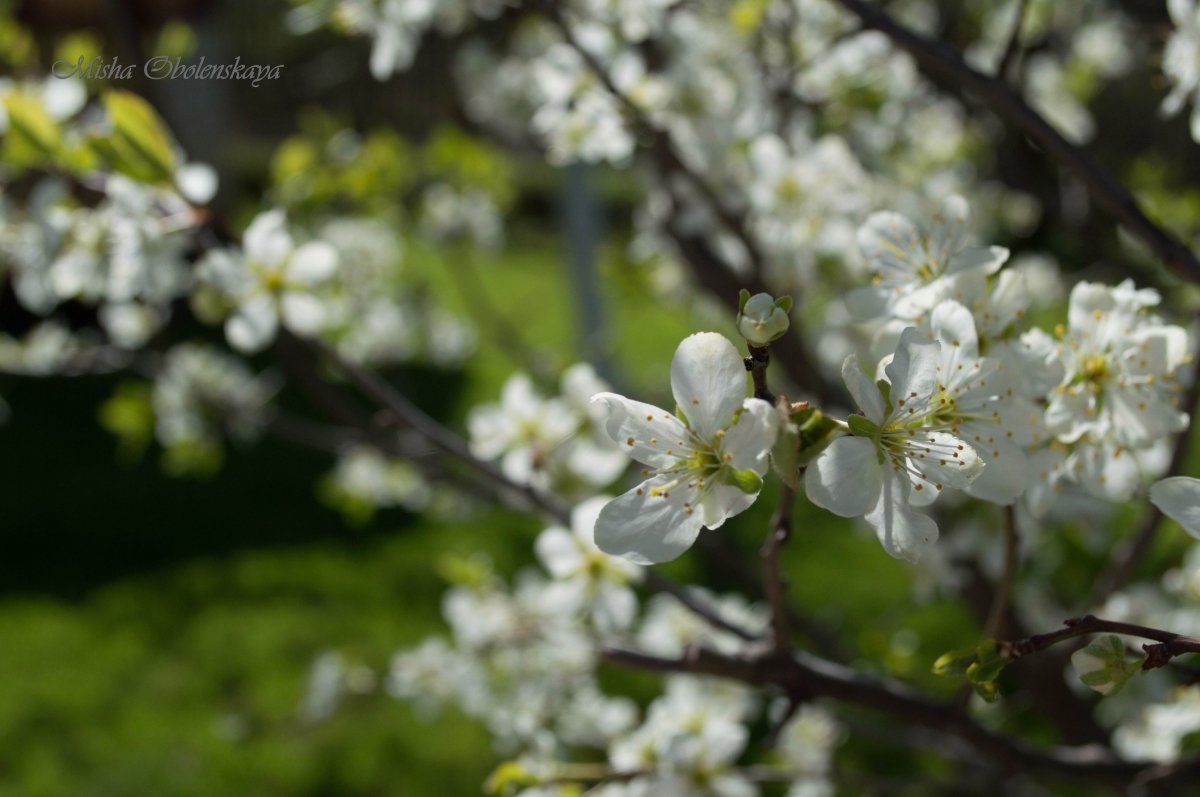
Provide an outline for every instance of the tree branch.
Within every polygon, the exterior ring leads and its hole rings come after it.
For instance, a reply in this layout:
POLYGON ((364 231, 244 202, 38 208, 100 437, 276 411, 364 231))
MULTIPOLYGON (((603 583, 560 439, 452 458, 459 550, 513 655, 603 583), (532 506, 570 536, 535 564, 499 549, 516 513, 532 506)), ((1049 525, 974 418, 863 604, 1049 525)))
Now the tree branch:
MULTIPOLYGON (((888 715, 901 722, 935 731, 968 744, 982 762, 995 769, 1054 776, 1101 783, 1119 789, 1158 767, 1152 762, 1124 761, 1102 746, 1036 748, 980 726, 950 704, 934 702, 901 683, 864 675, 846 667, 800 652, 785 658, 770 656, 749 658, 725 655, 705 648, 692 648, 679 658, 664 658, 624 649, 606 649, 601 653, 607 662, 620 666, 666 673, 685 673, 729 678, 754 686, 773 685, 791 695, 827 698, 888 715)), ((1199 769, 1194 762, 1182 766, 1179 773, 1194 777, 1199 769)))

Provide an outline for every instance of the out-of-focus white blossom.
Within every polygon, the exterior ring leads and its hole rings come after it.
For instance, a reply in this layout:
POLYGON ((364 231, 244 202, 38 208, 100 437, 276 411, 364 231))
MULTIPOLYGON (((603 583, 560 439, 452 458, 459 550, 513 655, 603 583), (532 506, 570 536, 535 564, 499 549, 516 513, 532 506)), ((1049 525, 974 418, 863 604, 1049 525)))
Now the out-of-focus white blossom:
POLYGON ((524 374, 516 374, 503 386, 500 403, 481 405, 472 409, 467 420, 472 452, 484 460, 498 459, 506 476, 520 484, 529 484, 543 490, 554 489, 569 495, 579 491, 579 486, 601 487, 610 483, 625 469, 627 461, 617 446, 600 432, 596 409, 587 405, 581 391, 600 392, 608 387, 588 365, 569 368, 562 377, 562 397, 545 398, 536 391, 530 378, 524 374))
POLYGON ((241 361, 204 345, 188 343, 174 347, 167 355, 154 383, 153 401, 158 439, 166 446, 219 439, 224 429, 236 439, 249 439, 259 433, 267 419, 267 404, 277 388, 271 380, 253 376, 241 361))

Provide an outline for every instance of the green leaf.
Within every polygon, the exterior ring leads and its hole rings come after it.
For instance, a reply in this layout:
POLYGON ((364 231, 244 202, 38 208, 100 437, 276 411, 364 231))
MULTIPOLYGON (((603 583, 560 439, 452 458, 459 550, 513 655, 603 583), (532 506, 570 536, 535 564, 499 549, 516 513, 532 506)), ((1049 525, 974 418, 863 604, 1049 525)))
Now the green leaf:
POLYGON ((967 668, 977 660, 976 647, 969 647, 948 652, 939 657, 933 664, 932 673, 939 675, 965 675, 967 668))
POLYGON ((216 474, 221 468, 224 458, 224 449, 218 441, 198 438, 174 443, 163 452, 162 465, 166 473, 173 477, 207 478, 216 474))
POLYGON ((483 786, 484 792, 489 795, 506 795, 511 794, 524 787, 537 785, 538 779, 523 766, 519 761, 511 760, 502 763, 490 774, 483 786))
POLYGON ((439 576, 449 584, 457 586, 480 587, 490 583, 494 577, 494 573, 490 560, 482 555, 467 556, 448 554, 439 558, 435 564, 435 569, 439 576))
POLYGON ((1128 680, 1141 670, 1146 657, 1133 655, 1128 650, 1119 636, 1108 634, 1093 640, 1090 644, 1074 653, 1071 658, 1072 666, 1083 683, 1103 695, 1110 695, 1120 691, 1128 680))
POLYGON ((177 163, 166 126, 151 105, 138 95, 126 91, 110 90, 104 94, 104 103, 113 127, 113 133, 107 140, 109 152, 115 169, 137 180, 153 183, 169 182, 173 179, 177 163))
POLYGON ((137 465, 154 438, 155 418, 152 402, 152 389, 150 385, 142 382, 123 382, 117 386, 112 396, 99 407, 98 418, 101 427, 118 438, 118 461, 127 466, 137 465))
POLYGON ((58 125, 43 107, 38 99, 14 91, 3 99, 9 122, 9 129, 5 139, 4 160, 9 163, 18 166, 30 166, 52 161, 59 155, 62 147, 62 136, 58 125))
POLYGON ((999 693, 998 684, 994 681, 987 681, 983 682, 972 682, 973 689, 986 703, 995 703, 999 698, 999 693))

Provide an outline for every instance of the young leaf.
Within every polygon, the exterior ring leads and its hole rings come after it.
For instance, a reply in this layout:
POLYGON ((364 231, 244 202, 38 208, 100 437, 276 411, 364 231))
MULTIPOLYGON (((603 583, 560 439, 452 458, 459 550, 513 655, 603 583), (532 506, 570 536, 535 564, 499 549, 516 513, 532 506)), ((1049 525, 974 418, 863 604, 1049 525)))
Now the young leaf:
POLYGON ((1071 658, 1071 663, 1083 683, 1103 695, 1109 695, 1120 691, 1128 680, 1141 669, 1146 656, 1131 656, 1121 638, 1115 635, 1109 634, 1093 640, 1090 644, 1074 653, 1071 658))
POLYGON ((173 177, 177 164, 166 127, 152 106, 138 95, 124 91, 113 90, 104 94, 104 103, 113 127, 113 133, 107 142, 114 168, 138 180, 154 183, 169 182, 173 177))
POLYGON ((4 106, 9 122, 9 130, 5 140, 4 161, 17 166, 30 166, 54 160, 61 150, 62 138, 58 125, 37 99, 14 91, 4 98, 4 106))

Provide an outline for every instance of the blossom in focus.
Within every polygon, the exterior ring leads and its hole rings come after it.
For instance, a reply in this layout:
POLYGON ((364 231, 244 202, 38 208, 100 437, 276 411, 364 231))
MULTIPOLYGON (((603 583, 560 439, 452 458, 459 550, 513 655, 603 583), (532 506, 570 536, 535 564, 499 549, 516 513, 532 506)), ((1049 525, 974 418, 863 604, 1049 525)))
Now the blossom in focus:
POLYGON ((759 494, 777 429, 777 414, 766 401, 746 398, 746 373, 742 360, 732 343, 717 333, 696 333, 680 343, 671 364, 671 383, 679 415, 612 393, 599 393, 591 400, 608 408, 606 431, 630 456, 648 466, 641 471, 647 480, 603 507, 596 525, 595 540, 601 550, 646 565, 676 559, 693 544, 702 527, 715 528, 750 506, 759 494))
POLYGON ((955 420, 942 415, 955 405, 938 378, 941 345, 925 339, 914 327, 904 332, 892 362, 885 368, 890 384, 886 394, 862 371, 855 356, 847 357, 842 374, 847 387, 863 414, 849 417, 850 436, 840 437, 822 451, 806 470, 805 485, 810 501, 842 517, 863 517, 875 530, 888 553, 899 558, 915 559, 938 538, 938 529, 932 518, 911 508, 929 503, 945 487, 964 489, 979 478, 985 466, 973 447, 954 434, 955 420))
MULTIPOLYGON (((993 358, 981 356, 975 321, 970 311, 956 301, 946 300, 935 307, 930 318, 931 332, 940 345, 936 373, 939 407, 928 423, 949 427, 952 433, 971 444, 986 467, 966 489, 971 496, 1002 505, 1010 505, 1024 492, 1028 475, 1025 448, 1033 442, 1041 414, 1039 407, 1019 393, 1023 376, 993 358)), ((922 491, 920 497, 931 500, 937 493, 922 491)))

